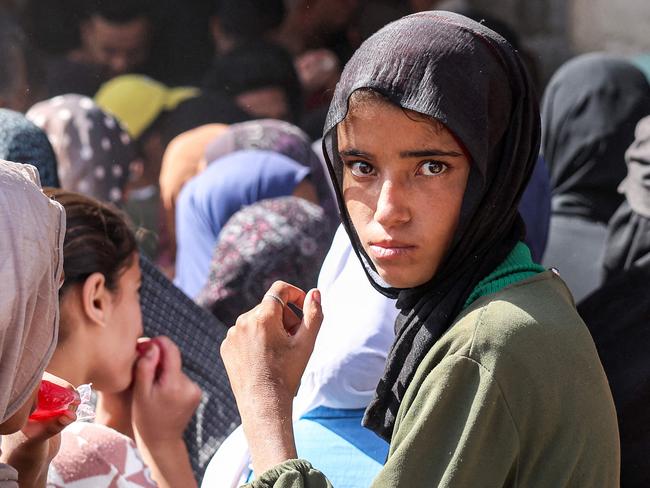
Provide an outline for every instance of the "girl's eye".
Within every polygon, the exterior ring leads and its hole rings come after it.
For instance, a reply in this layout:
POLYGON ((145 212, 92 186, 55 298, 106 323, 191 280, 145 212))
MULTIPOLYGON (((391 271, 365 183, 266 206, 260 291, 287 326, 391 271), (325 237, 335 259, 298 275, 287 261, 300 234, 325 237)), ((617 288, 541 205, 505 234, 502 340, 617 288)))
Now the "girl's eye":
POLYGON ((420 167, 420 172, 425 176, 436 176, 446 171, 448 166, 444 163, 437 161, 425 161, 420 167))
POLYGON ((374 172, 373 166, 368 163, 361 161, 356 161, 348 163, 348 167, 349 167, 352 174, 357 177, 363 177, 372 176, 374 172))

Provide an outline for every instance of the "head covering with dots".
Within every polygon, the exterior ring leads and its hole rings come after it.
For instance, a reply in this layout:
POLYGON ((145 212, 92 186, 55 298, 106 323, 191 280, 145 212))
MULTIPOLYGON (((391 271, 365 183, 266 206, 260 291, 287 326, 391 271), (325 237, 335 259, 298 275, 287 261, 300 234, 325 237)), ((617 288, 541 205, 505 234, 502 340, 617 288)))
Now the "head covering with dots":
POLYGON ((27 117, 45 131, 55 151, 59 164, 59 176, 62 188, 81 193, 107 202, 118 203, 122 202, 125 188, 128 182, 131 169, 136 160, 136 151, 134 143, 115 117, 106 113, 96 105, 91 98, 73 94, 60 96, 38 103, 28 111, 27 117))
POLYGON ((52 147, 45 133, 38 127, 31 122, 21 113, 6 109, 0 109, 0 159, 20 163, 31 164, 37 168, 40 181, 43 187, 60 187, 57 172, 57 160, 52 147))

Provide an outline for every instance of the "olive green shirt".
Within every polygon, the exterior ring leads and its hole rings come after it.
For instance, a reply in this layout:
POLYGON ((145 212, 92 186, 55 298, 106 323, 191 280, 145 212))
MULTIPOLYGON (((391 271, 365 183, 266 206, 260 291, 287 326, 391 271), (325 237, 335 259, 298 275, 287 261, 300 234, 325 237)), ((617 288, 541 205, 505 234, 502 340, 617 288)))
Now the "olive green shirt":
MULTIPOLYGON (((546 271, 475 300, 436 343, 419 367, 400 406, 386 464, 372 484, 373 488, 410 487, 618 487, 620 466, 618 426, 611 393, 591 336, 577 313, 570 293, 561 279, 553 271, 546 271)), ((265 472, 247 487, 305 488, 330 487, 329 481, 307 461, 291 460, 265 472)))

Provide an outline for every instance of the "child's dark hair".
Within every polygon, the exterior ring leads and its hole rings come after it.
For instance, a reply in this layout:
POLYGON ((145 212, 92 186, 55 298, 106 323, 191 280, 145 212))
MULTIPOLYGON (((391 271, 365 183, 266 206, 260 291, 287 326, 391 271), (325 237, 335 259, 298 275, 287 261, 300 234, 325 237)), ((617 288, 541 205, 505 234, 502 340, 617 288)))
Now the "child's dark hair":
POLYGON ((154 16, 156 3, 152 0, 87 0, 83 3, 85 15, 89 17, 95 15, 113 23, 124 24, 143 17, 152 20, 154 16))
POLYGON ((107 289, 115 292, 120 275, 133 261, 134 255, 138 250, 135 236, 127 217, 115 207, 77 193, 59 189, 45 189, 46 194, 64 207, 66 212, 66 233, 64 243, 64 270, 65 280, 60 292, 61 297, 72 285, 84 282, 92 274, 98 272, 104 276, 107 289))

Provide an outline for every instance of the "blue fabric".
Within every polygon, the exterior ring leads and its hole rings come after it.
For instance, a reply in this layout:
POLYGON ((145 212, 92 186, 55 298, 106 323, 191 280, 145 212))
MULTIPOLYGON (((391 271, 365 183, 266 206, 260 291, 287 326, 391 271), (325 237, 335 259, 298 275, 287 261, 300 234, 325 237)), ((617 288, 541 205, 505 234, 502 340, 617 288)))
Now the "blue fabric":
POLYGON ((531 250, 533 261, 537 263, 541 262, 547 245, 549 234, 551 211, 551 193, 550 176, 547 165, 543 158, 540 156, 535 166, 530 180, 525 190, 519 205, 519 211, 526 225, 526 236, 524 241, 531 250))
POLYGON ((361 425, 365 409, 342 410, 325 407, 319 407, 304 415, 293 425, 298 457, 311 460, 337 488, 367 488, 384 464, 388 454, 389 444, 372 432, 361 425))
POLYGON ((219 233, 230 217, 243 207, 265 199, 291 195, 298 184, 304 180, 311 172, 308 168, 282 155, 268 151, 250 151, 237 151, 221 158, 209 165, 205 171, 188 182, 181 192, 177 203, 176 218, 177 248, 175 284, 191 297, 195 297, 207 281, 212 257, 219 233))

